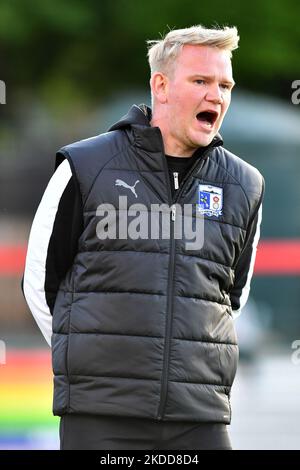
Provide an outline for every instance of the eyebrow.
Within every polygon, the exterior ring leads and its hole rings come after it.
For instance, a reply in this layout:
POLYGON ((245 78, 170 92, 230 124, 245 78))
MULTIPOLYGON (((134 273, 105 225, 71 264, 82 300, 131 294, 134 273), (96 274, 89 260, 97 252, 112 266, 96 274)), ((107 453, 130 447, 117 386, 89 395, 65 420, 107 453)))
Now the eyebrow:
MULTIPOLYGON (((191 76, 191 78, 201 77, 202 78, 211 80, 215 77, 213 76, 207 75, 198 73, 191 76)), ((232 85, 232 88, 236 84, 234 80, 230 80, 226 79, 225 80, 221 80, 222 83, 224 83, 232 85)))

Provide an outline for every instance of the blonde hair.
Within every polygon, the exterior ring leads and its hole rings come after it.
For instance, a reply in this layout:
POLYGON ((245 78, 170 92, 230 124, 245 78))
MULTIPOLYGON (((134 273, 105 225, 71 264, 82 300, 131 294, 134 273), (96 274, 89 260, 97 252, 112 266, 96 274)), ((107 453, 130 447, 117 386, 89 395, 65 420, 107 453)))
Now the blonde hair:
POLYGON ((223 50, 228 50, 230 54, 231 59, 232 55, 231 51, 238 48, 239 37, 238 32, 236 27, 225 27, 217 29, 210 29, 206 28, 201 25, 196 25, 188 28, 172 30, 161 40, 148 40, 147 43, 149 47, 147 55, 151 71, 151 74, 158 71, 165 73, 170 72, 172 67, 181 51, 183 46, 187 44, 192 45, 203 45, 217 47, 223 50))

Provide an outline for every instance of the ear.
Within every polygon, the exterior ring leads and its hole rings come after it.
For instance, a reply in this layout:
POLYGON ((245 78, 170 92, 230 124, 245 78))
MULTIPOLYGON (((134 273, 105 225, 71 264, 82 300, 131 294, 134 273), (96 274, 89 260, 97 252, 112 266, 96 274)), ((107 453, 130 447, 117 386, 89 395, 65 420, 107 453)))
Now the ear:
POLYGON ((151 77, 150 81, 150 85, 152 93, 155 98, 159 103, 163 104, 167 102, 168 90, 168 77, 161 72, 155 72, 151 77))

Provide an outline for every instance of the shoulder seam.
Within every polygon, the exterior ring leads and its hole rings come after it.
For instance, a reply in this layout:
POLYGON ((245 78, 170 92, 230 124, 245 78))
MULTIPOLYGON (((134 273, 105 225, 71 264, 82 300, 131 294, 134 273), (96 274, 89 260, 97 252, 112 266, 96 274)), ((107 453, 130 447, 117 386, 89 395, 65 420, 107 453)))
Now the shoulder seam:
MULTIPOLYGON (((221 168, 229 175, 234 179, 241 188, 244 194, 248 204, 249 213, 251 208, 250 206, 250 202, 245 190, 243 186, 240 181, 238 181, 236 177, 232 175, 229 171, 218 162, 215 160, 213 160, 216 164, 217 165, 221 168)), ((261 195, 261 192, 258 192, 254 194, 261 195)), ((253 193, 255 192, 250 191, 253 193)), ((256 171, 258 171, 257 168, 256 171)), ((224 148, 223 150, 225 150, 224 148)))
POLYGON ((97 173, 91 185, 84 201, 83 202, 83 207, 85 207, 85 204, 90 194, 97 179, 101 173, 105 168, 113 159, 114 158, 124 151, 124 149, 130 148, 134 144, 130 144, 125 147, 124 147, 111 157, 101 168, 97 173))
MULTIPOLYGON (((110 159, 103 165, 97 173, 86 195, 85 199, 83 199, 83 196, 81 192, 77 175, 75 168, 73 164, 72 158, 70 154, 66 148, 67 146, 61 148, 57 153, 61 153, 64 155, 70 157, 68 158, 67 158, 70 164, 72 171, 73 174, 75 175, 76 183, 82 199, 83 209, 89 196, 98 177, 103 170, 112 160, 114 158, 117 156, 126 149, 129 148, 135 144, 129 142, 128 145, 125 146, 116 153, 112 155, 110 159)), ((72 145, 71 143, 70 146, 72 145)))
POLYGON ((77 174, 70 155, 68 151, 63 148, 57 152, 57 154, 62 153, 60 154, 64 155, 70 166, 76 189, 77 190, 80 197, 80 200, 83 201, 82 195, 79 183, 77 176, 77 174))

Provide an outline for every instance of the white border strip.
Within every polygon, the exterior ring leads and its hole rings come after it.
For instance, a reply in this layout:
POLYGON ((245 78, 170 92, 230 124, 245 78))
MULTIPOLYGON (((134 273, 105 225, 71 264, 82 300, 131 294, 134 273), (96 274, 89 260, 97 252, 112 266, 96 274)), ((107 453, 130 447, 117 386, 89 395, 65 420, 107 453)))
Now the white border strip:
POLYGON ((253 241, 252 248, 252 252, 251 259, 247 276, 247 279, 244 287, 242 290, 240 298, 240 307, 236 310, 232 310, 233 318, 236 319, 240 315, 242 310, 246 304, 249 296, 250 290, 250 285, 253 274, 254 267, 256 256, 257 251, 257 247, 260 236, 260 228, 262 217, 262 205, 261 203, 258 213, 257 227, 253 241))
POLYGON ((45 289, 46 264, 48 248, 60 200, 63 193, 72 175, 68 160, 64 160, 58 167, 50 180, 41 200, 34 218, 30 232, 25 266, 23 286, 24 294, 29 308, 48 344, 51 346, 52 326, 52 316, 46 301, 45 289))

